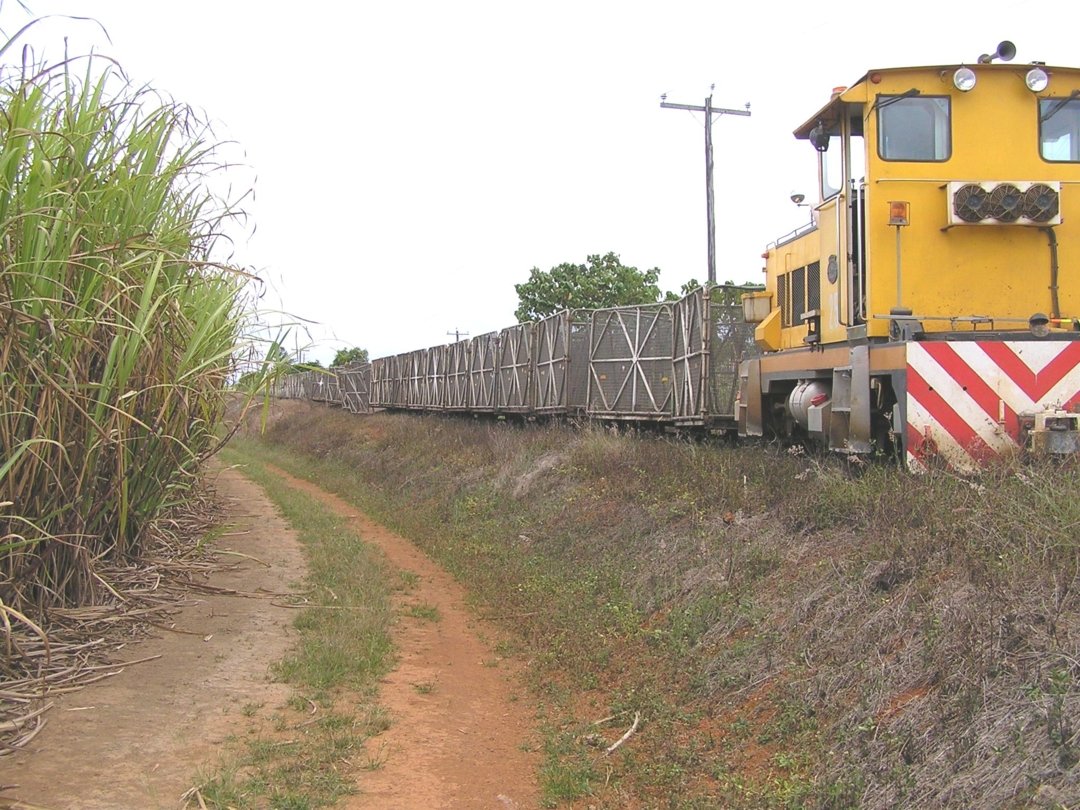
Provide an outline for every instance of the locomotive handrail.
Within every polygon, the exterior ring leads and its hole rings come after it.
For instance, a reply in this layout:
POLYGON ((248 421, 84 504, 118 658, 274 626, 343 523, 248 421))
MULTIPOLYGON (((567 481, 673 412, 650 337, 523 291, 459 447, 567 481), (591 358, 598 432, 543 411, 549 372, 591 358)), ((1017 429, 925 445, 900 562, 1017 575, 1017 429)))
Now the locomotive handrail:
POLYGON ((781 246, 809 233, 816 231, 818 227, 816 223, 811 222, 800 226, 787 234, 772 242, 768 243, 767 249, 773 249, 781 246))

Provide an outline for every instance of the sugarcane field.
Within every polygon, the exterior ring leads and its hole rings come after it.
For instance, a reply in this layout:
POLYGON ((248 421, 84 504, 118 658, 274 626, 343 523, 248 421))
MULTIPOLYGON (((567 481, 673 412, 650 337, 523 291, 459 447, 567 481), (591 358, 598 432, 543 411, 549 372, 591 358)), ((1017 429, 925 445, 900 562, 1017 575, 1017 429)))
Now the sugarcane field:
POLYGON ((650 9, 606 0, 529 6, 474 0, 396 4, 137 3, 132 0, 23 0, 0 4, 0 810, 389 810, 566 808, 570 810, 865 810, 947 808, 1080 810, 1080 66, 1073 67, 1080 9, 988 0, 978 7, 770 4, 741 8, 695 2, 650 9))

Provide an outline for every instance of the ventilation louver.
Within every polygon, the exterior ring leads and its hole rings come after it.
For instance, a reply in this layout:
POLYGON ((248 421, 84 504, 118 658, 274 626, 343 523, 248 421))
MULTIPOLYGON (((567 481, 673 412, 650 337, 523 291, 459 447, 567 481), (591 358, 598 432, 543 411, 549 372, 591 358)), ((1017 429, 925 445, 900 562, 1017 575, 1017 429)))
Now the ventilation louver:
POLYGON ((1060 224, 1060 182, 1020 182, 988 181, 984 182, 950 182, 947 186, 949 209, 949 225, 993 225, 1012 224, 1046 226, 1060 224))

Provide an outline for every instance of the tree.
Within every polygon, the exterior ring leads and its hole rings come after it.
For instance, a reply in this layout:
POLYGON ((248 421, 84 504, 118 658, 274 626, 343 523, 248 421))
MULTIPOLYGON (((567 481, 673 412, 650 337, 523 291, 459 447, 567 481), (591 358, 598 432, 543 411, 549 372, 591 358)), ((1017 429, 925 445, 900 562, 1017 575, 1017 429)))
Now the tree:
POLYGON ((736 284, 729 280, 716 284, 702 283, 692 278, 681 286, 679 294, 671 291, 666 293, 665 301, 676 301, 688 295, 699 287, 711 287, 710 300, 714 303, 732 306, 740 306, 742 293, 764 289, 762 285, 748 284, 750 283, 736 284))
POLYGON ((622 265, 619 255, 611 252, 603 256, 590 254, 585 265, 564 263, 543 272, 534 266, 527 282, 514 285, 520 301, 515 315, 519 322, 536 320, 568 308, 600 308, 658 302, 661 292, 657 284, 660 270, 655 268, 643 272, 634 267, 622 265))
POLYGON ((330 365, 331 368, 340 366, 355 362, 369 362, 368 351, 365 349, 355 347, 348 349, 341 349, 337 351, 333 360, 330 365))

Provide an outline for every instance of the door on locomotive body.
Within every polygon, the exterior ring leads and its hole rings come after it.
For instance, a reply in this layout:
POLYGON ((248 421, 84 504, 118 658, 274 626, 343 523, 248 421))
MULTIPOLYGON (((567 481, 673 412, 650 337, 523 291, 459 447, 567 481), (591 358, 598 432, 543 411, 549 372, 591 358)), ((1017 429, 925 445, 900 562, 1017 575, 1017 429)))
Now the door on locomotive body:
POLYGON ((838 89, 831 100, 794 132, 796 139, 807 140, 817 149, 818 201, 813 207, 812 220, 813 228, 772 246, 767 255, 768 289, 773 295, 773 311, 778 311, 779 335, 774 341, 766 338, 776 324, 764 323, 758 331, 759 346, 765 350, 792 349, 821 346, 848 341, 848 328, 865 323, 866 254, 867 157, 863 134, 863 104, 842 100, 838 89))
POLYGON ((786 362, 772 362, 767 355, 746 365, 742 386, 747 396, 740 399, 740 432, 744 435, 787 434, 792 423, 784 417, 783 403, 798 384, 815 379, 831 384, 833 370, 811 350, 848 341, 848 328, 863 323, 862 295, 865 288, 866 252, 865 248, 866 156, 863 135, 862 104, 845 102, 837 90, 828 103, 794 132, 797 139, 810 141, 817 151, 818 189, 817 202, 813 205, 811 226, 771 245, 766 254, 767 292, 771 299, 771 311, 758 322, 755 334, 758 348, 767 353, 795 350, 802 353, 786 362))
POLYGON ((823 345, 848 341, 848 328, 865 323, 866 248, 867 158, 863 133, 864 103, 845 101, 840 94, 844 88, 837 88, 828 104, 795 131, 796 138, 808 140, 818 153, 819 203, 815 211, 820 247, 820 299, 817 303, 818 323, 809 326, 819 330, 819 343, 823 345))

